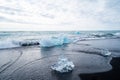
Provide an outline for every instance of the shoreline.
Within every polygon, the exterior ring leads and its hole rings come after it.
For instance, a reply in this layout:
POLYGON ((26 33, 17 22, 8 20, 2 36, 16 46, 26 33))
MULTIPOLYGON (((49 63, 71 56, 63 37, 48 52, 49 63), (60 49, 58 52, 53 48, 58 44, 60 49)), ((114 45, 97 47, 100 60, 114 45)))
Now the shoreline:
MULTIPOLYGON (((116 58, 120 58, 119 53, 120 55, 119 51, 118 53, 112 52, 112 55, 107 57, 105 57, 101 55, 97 54, 100 52, 94 48, 101 48, 101 46, 106 49, 107 47, 109 50, 114 49, 119 50, 120 47, 119 46, 120 43, 118 43, 119 39, 108 39, 104 40, 100 40, 84 41, 80 41, 75 44, 70 44, 62 46, 53 47, 49 48, 42 48, 37 45, 33 46, 27 46, 16 48, 0 50, 0 67, 3 66, 5 66, 0 69, 1 70, 5 68, 7 68, 1 73, 0 74, 0 80, 11 80, 9 79, 18 80, 87 80, 86 78, 83 78, 83 76, 85 77, 93 74, 93 76, 97 74, 102 73, 103 74, 112 70, 112 68, 111 63, 113 66, 115 62, 116 64, 115 66, 117 66, 120 64, 116 62, 116 58), (61 53, 64 53, 67 58, 71 60, 75 64, 75 68, 71 73, 67 74, 62 74, 64 75, 54 73, 51 69, 50 66, 54 64, 58 59, 58 58, 61 53), (115 54, 119 55, 117 57, 112 56, 115 54), (87 53, 84 52, 80 52, 80 50, 86 51, 87 53), (89 53, 90 51, 95 52, 97 53, 89 53), (10 62, 9 64, 3 65, 8 62, 10 62), (108 44, 110 43, 114 43, 114 45, 108 44), (10 66, 8 65, 13 64, 10 66), (113 59, 111 58, 113 57, 113 59), (81 76, 82 74, 82 78, 81 76), (101 44, 102 43, 104 44, 101 44), (44 58, 45 57, 47 58, 44 58), (7 67, 8 66, 10 67, 7 67), (88 74, 90 75, 87 75, 88 74)), ((90 77, 88 80, 99 80, 99 79, 94 79, 90 77)), ((100 80, 101 80, 101 76, 100 79, 100 80)), ((99 78, 99 76, 97 77, 99 78)), ((115 72, 116 74, 116 71, 115 72)))
POLYGON ((110 62, 111 66, 112 64, 112 69, 108 71, 104 72, 92 73, 88 74, 90 73, 86 74, 88 73, 84 74, 79 74, 80 78, 83 80, 120 80, 120 57, 115 57, 117 58, 112 58, 112 60, 110 62))

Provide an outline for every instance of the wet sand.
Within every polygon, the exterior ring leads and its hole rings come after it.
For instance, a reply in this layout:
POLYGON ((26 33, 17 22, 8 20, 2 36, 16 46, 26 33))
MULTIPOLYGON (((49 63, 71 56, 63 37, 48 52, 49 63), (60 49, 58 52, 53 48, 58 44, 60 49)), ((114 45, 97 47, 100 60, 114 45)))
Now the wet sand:
MULTIPOLYGON (((17 48, 0 50, 0 80, 88 80, 80 76, 83 74, 89 74, 105 72, 112 70, 112 64, 116 63, 116 66, 119 66, 119 64, 113 61, 110 65, 110 61, 112 60, 112 57, 119 57, 120 53, 119 50, 120 46, 119 39, 111 39, 109 40, 100 40, 84 41, 80 41, 76 43, 72 44, 65 45, 56 47, 48 48, 41 48, 38 46, 33 46, 17 48), (51 65, 55 63, 58 59, 58 58, 61 53, 63 53, 75 64, 75 68, 71 73, 63 74, 58 74, 51 70, 51 65), (101 46, 103 48, 108 48, 112 53, 112 55, 108 57, 106 57, 100 54, 100 50, 101 46), (108 44, 110 43, 115 43, 114 45, 108 44), (102 41, 103 45, 101 43, 102 41)), ((101 80, 101 78, 99 79, 101 80)))
POLYGON ((105 72, 93 73, 87 74, 89 73, 85 74, 81 74, 79 75, 82 80, 120 80, 120 58, 113 58, 110 63, 111 63, 112 66, 112 70, 105 72))

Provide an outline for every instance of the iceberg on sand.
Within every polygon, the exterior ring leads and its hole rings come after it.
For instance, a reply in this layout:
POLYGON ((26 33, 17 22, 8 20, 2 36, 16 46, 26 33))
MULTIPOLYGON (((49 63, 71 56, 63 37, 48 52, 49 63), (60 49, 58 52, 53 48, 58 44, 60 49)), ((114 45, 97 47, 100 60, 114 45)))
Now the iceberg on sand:
POLYGON ((58 72, 63 73, 71 72, 74 68, 75 67, 72 61, 70 61, 65 57, 61 57, 59 58, 57 63, 51 66, 51 69, 58 72))
POLYGON ((61 36, 55 36, 47 38, 42 38, 40 41, 40 46, 43 47, 49 47, 61 45, 72 42, 72 40, 68 38, 68 37, 64 35, 59 35, 61 36))

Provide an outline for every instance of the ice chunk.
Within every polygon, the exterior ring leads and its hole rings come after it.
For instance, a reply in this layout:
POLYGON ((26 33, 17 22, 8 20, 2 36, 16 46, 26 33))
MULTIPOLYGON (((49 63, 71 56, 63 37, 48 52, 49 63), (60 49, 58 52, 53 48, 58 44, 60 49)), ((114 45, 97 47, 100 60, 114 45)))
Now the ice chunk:
POLYGON ((71 43, 72 41, 73 40, 67 37, 69 36, 64 35, 59 37, 63 40, 63 44, 66 43, 71 43))
POLYGON ((70 61, 66 58, 64 57, 60 58, 62 57, 59 58, 57 63, 51 66, 51 68, 55 71, 62 73, 64 73, 71 72, 74 68, 75 67, 72 61, 70 61))
POLYGON ((105 56, 110 56, 111 54, 111 52, 107 49, 105 49, 101 51, 101 54, 105 56))
POLYGON ((40 41, 40 46, 43 47, 50 47, 59 45, 63 45, 63 44, 72 42, 72 40, 68 38, 68 37, 64 35, 59 35, 61 36, 55 36, 44 38, 43 37, 40 41))
POLYGON ((76 31, 75 34, 79 35, 81 33, 78 31, 76 31))
POLYGON ((40 46, 43 47, 50 47, 58 45, 62 45, 63 43, 63 41, 57 38, 49 37, 51 38, 44 38, 40 40, 40 46))

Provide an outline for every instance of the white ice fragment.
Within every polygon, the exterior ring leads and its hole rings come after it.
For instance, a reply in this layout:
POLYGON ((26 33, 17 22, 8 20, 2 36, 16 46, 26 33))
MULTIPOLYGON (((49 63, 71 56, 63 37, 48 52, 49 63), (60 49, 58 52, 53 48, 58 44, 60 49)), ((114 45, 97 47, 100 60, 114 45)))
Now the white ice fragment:
POLYGON ((72 61, 69 61, 67 58, 63 57, 61 58, 59 58, 57 63, 51 66, 51 68, 55 71, 62 73, 64 73, 71 72, 74 68, 75 67, 72 61))
POLYGON ((103 51, 102 49, 102 53, 101 51, 102 55, 106 56, 110 56, 111 54, 111 53, 108 49, 104 49, 103 51))

